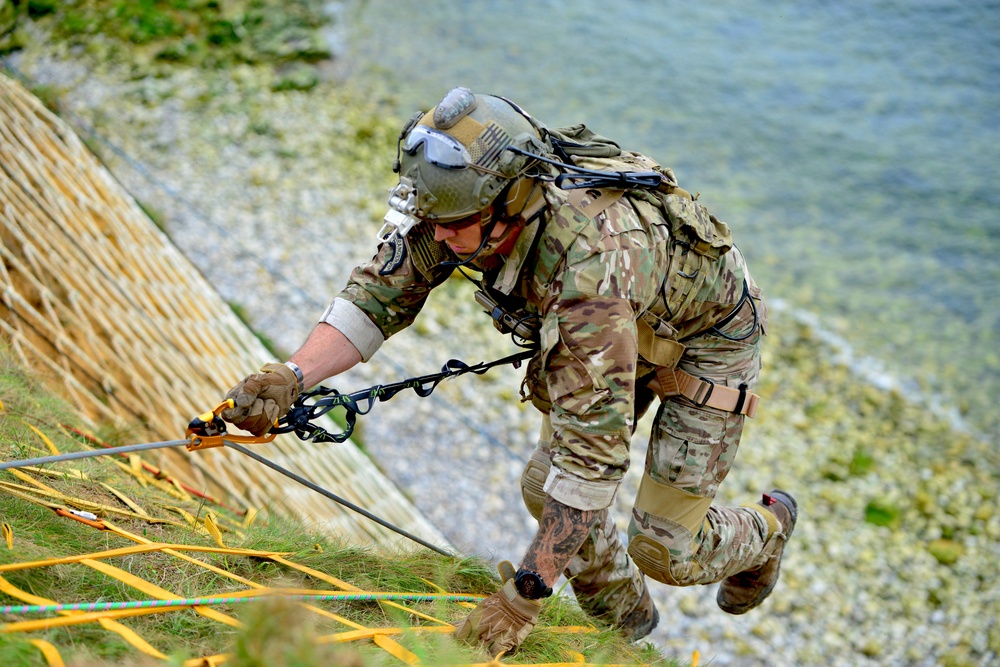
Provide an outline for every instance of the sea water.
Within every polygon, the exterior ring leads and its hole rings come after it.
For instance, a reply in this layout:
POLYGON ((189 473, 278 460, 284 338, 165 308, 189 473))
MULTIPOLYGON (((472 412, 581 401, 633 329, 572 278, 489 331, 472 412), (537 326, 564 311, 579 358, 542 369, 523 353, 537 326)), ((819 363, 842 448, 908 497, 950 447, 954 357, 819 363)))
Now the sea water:
POLYGON ((399 2, 370 0, 348 4, 341 16, 346 52, 364 76, 383 82, 403 117, 431 106, 457 84, 509 97, 551 127, 580 122, 673 168, 680 182, 733 228, 737 241, 770 299, 788 304, 849 346, 859 371, 925 401, 934 398, 961 423, 991 439, 1000 434, 1000 412, 993 404, 1000 393, 1000 28, 1000 3, 951 0, 783 3, 726 0, 707 3, 590 0, 514 2, 491 0, 399 2))

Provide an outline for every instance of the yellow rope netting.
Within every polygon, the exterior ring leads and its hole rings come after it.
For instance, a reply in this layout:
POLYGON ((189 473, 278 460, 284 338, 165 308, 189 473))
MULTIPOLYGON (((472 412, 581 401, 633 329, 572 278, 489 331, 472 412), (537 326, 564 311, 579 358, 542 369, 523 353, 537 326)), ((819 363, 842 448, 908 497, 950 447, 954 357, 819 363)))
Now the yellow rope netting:
MULTIPOLYGON (((140 441, 180 438, 189 420, 217 404, 228 387, 270 357, 265 348, 65 124, 18 84, 0 73, 0 336, 23 363, 73 404, 91 423, 108 422, 130 427, 140 441)), ((270 507, 368 543, 398 543, 399 536, 334 504, 237 453, 221 448, 192 454, 164 449, 155 458, 157 466, 169 465, 189 486, 219 497, 228 496, 245 507, 270 507)), ((279 436, 262 454, 291 470, 307 470, 310 479, 428 541, 446 544, 445 539, 351 442, 333 446, 301 443, 292 436, 279 436)))
MULTIPOLYGON (((185 520, 162 518, 110 484, 90 479, 86 473, 76 469, 52 470, 29 468, 9 471, 22 483, 0 482, 0 491, 54 510, 59 515, 128 540, 133 544, 91 553, 69 554, 46 559, 0 564, 0 593, 30 605, 60 605, 57 601, 31 593, 11 583, 4 575, 59 566, 88 567, 154 600, 180 602, 184 597, 107 561, 118 559, 130 563, 130 557, 154 554, 168 556, 211 573, 229 584, 223 594, 217 590, 203 592, 214 603, 271 596, 312 598, 347 593, 359 596, 384 595, 388 593, 367 591, 275 551, 234 548, 225 545, 226 534, 242 540, 251 517, 235 518, 232 512, 214 511, 208 506, 200 507, 201 521, 181 507, 162 503, 159 507, 176 513, 185 520), (199 553, 268 560, 326 588, 278 588, 265 585, 198 558, 199 553), (156 542, 112 522, 109 517, 152 525, 167 523, 192 528, 198 533, 211 536, 218 546, 156 542), (102 488, 126 508, 100 501, 80 498, 52 487, 39 477, 88 485, 102 488)), ((21 620, 0 624, 0 634, 26 633, 94 624, 116 635, 143 654, 164 661, 170 657, 121 621, 151 614, 176 613, 187 607, 208 620, 235 628, 243 627, 235 617, 200 602, 200 598, 186 601, 184 606, 123 608, 103 611, 55 610, 54 615, 39 619, 21 620)), ((453 624, 394 600, 379 600, 379 604, 400 611, 411 619, 409 626, 367 627, 318 605, 305 601, 295 602, 298 607, 326 623, 344 626, 343 630, 321 634, 313 640, 318 644, 368 642, 407 664, 420 664, 420 658, 397 641, 403 634, 453 633, 453 624)), ((159 480, 142 466, 120 464, 120 470, 158 488, 166 496, 176 497, 178 502, 196 502, 190 496, 181 499, 182 491, 159 480)), ((28 641, 39 649, 49 666, 65 664, 57 646, 38 637, 28 641)), ((214 653, 185 661, 185 667, 205 667, 225 664, 232 656, 214 653)), ((545 627, 544 632, 559 633, 594 632, 594 627, 545 627)), ((3 522, 3 533, 8 549, 14 548, 14 528, 3 522)), ((32 428, 49 449, 58 452, 56 445, 37 426, 32 428)), ((447 592, 430 582, 425 582, 439 594, 452 597, 470 597, 447 592)), ((581 654, 574 653, 566 664, 580 665, 586 662, 581 654)), ((453 602, 468 609, 475 606, 470 600, 453 602)), ((390 593, 403 599, 413 593, 390 593)), ((498 659, 483 665, 503 665, 498 659)), ((118 604, 152 604, 143 602, 118 604)))

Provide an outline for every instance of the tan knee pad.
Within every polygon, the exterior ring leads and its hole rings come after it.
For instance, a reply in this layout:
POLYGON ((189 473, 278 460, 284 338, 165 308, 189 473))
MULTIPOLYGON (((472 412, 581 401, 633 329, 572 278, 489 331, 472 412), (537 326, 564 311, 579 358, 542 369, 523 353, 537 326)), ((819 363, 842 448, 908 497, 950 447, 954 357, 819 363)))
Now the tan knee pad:
POLYGON ((550 464, 544 463, 533 457, 526 465, 521 477, 521 490, 524 503, 529 512, 536 520, 540 519, 547 496, 543 489, 550 469, 550 464))
POLYGON ((639 534, 631 538, 627 551, 629 555, 639 570, 651 578, 662 583, 673 586, 688 586, 701 583, 702 567, 694 560, 690 560, 679 567, 672 557, 668 547, 645 535, 639 534))
POLYGON ((627 551, 640 571, 659 582, 674 586, 686 586, 698 583, 703 569, 693 557, 679 559, 671 555, 670 546, 681 553, 694 550, 694 537, 706 520, 706 514, 712 502, 711 498, 697 496, 655 480, 646 473, 642 478, 634 507, 635 513, 629 527, 630 540, 627 551), (644 526, 638 526, 636 517, 642 518, 644 526))
POLYGON ((627 551, 639 570, 654 580, 673 586, 681 585, 673 576, 670 570, 670 557, 668 549, 663 545, 644 535, 636 535, 630 539, 627 551))

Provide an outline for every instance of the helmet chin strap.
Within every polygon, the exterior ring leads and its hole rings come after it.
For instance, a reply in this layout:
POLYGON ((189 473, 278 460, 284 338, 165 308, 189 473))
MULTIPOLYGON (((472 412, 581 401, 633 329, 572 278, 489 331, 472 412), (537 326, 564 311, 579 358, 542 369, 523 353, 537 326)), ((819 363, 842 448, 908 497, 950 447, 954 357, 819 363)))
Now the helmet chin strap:
POLYGON ((515 230, 524 225, 520 215, 528 203, 531 196, 537 188, 537 183, 530 177, 522 176, 512 181, 507 187, 503 196, 496 199, 503 200, 502 213, 498 212, 496 206, 492 207, 489 214, 483 214, 482 233, 482 240, 479 246, 471 255, 458 255, 460 262, 442 262, 441 266, 461 267, 466 266, 477 258, 484 258, 490 256, 508 240, 515 230), (502 219, 507 225, 506 229, 497 237, 493 238, 491 236, 496 226, 502 219))
POLYGON ((482 241, 476 250, 471 255, 465 255, 457 254, 461 261, 457 262, 448 261, 440 263, 443 266, 456 268, 466 266, 480 256, 486 257, 492 254, 506 236, 508 236, 513 226, 509 226, 507 230, 498 239, 491 239, 491 235, 499 219, 494 216, 490 216, 490 218, 482 229, 482 241))

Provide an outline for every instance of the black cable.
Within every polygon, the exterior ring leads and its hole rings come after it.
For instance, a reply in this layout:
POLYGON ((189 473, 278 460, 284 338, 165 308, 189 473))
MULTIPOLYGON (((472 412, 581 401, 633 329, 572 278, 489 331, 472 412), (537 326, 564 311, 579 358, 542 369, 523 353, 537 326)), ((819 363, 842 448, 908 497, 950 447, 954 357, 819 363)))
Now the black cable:
POLYGON ((727 340, 735 342, 741 342, 751 337, 756 333, 759 323, 757 307, 753 300, 749 295, 749 288, 746 279, 744 279, 744 288, 740 300, 730 313, 719 322, 712 326, 708 331, 727 340), (721 328, 730 322, 739 313, 744 303, 749 300, 753 316, 753 322, 749 332, 739 337, 732 337, 721 331, 721 328))
POLYGON ((561 162, 511 146, 506 149, 519 155, 531 158, 574 173, 563 173, 549 179, 562 190, 593 188, 610 188, 627 190, 632 189, 657 189, 664 179, 658 171, 640 172, 623 171, 611 172, 587 169, 565 162, 561 162))

